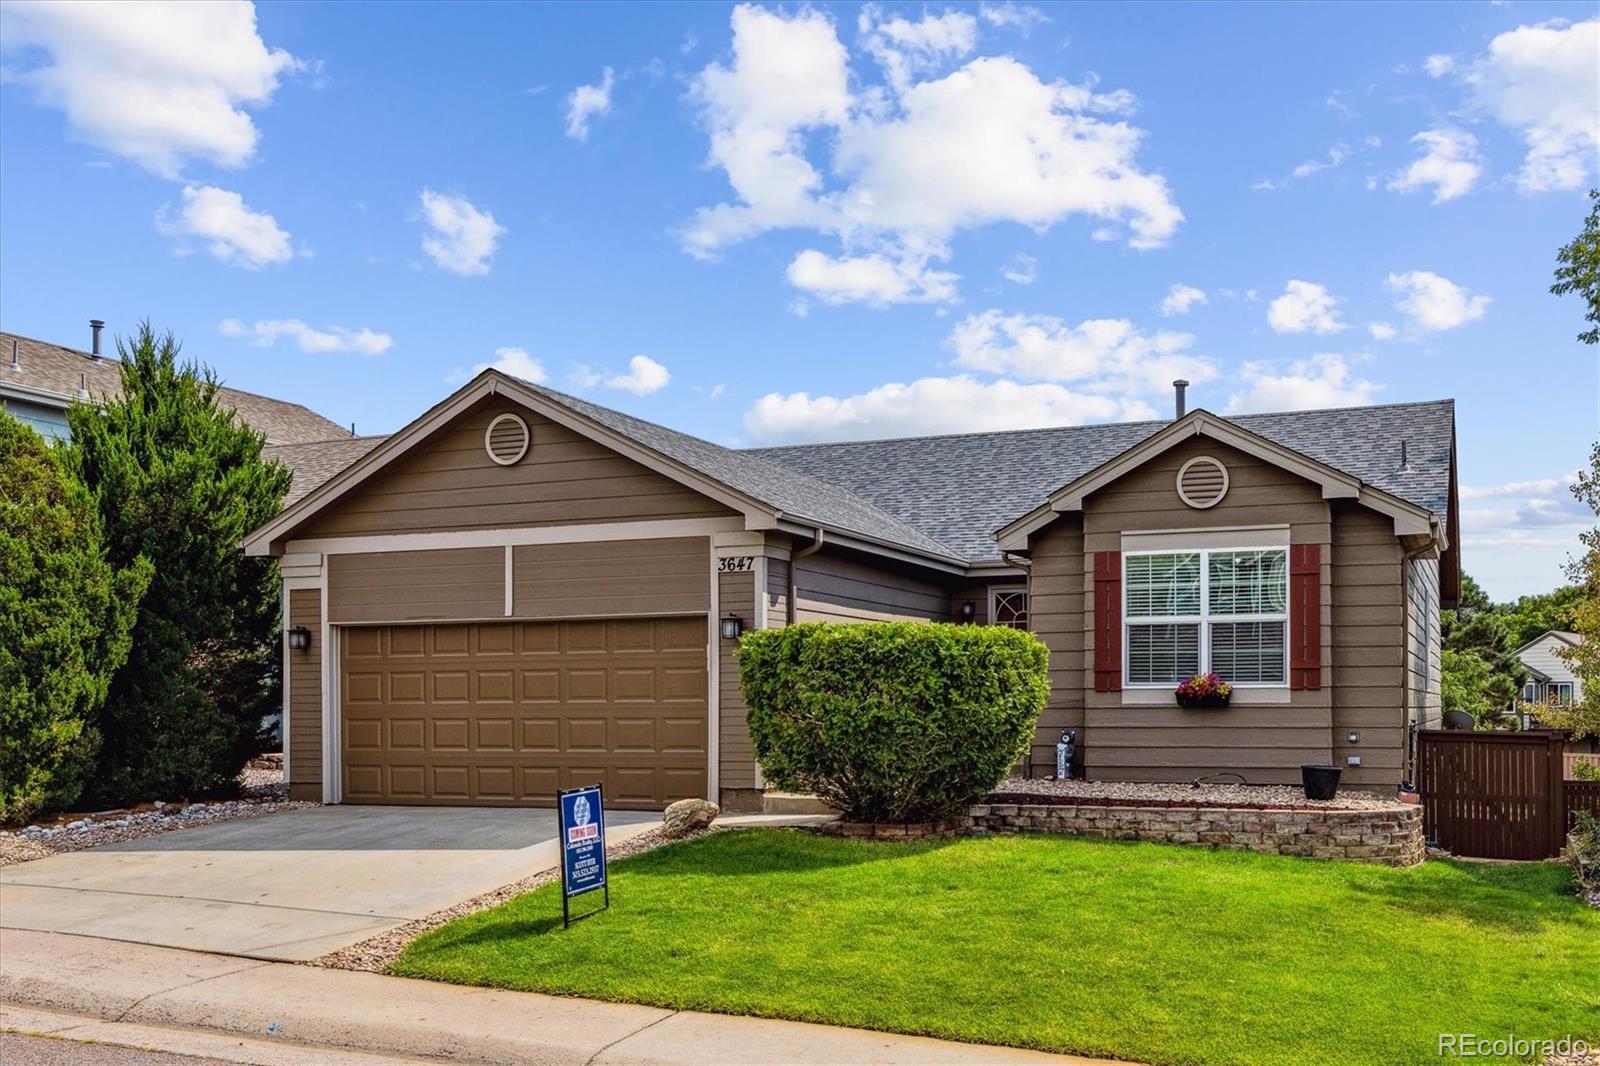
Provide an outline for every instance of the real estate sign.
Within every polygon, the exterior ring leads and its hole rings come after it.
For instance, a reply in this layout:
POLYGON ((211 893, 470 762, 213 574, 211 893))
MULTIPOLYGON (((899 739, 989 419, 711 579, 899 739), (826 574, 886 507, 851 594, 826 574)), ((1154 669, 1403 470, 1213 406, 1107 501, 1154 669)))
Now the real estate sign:
POLYGON ((575 896, 599 889, 605 891, 605 906, 609 908, 609 890, 607 881, 602 788, 599 784, 558 792, 558 824, 562 855, 563 925, 570 924, 570 900, 575 896))

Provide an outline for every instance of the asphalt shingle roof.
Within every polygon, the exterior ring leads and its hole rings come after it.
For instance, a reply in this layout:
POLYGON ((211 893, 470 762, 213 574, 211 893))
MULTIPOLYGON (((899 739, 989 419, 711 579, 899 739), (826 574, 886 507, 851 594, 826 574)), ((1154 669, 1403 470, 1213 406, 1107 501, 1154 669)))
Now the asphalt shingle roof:
POLYGON ((346 437, 340 439, 297 444, 269 445, 263 448, 263 457, 279 461, 291 470, 293 477, 290 489, 283 502, 284 508, 294 504, 314 489, 386 440, 386 436, 346 437))
MULTIPOLYGON (((847 488, 957 550, 974 563, 999 557, 991 533, 1045 502, 1050 494, 1167 426, 1167 421, 1142 422, 769 448, 748 452, 847 488)), ((1453 430, 1453 400, 1238 416, 1229 421, 1444 517, 1447 512, 1453 430), (1400 469, 1400 443, 1407 440, 1408 470, 1400 469)))
MULTIPOLYGON (((106 398, 121 395, 120 360, 113 356, 100 356, 9 333, 0 333, 0 384, 9 383, 46 394, 64 406, 79 396, 80 384, 91 398, 106 398), (11 369, 14 342, 19 369, 11 369)), ((301 405, 223 386, 218 390, 218 404, 233 411, 239 419, 266 437, 270 445, 349 438, 349 430, 301 405)))
MULTIPOLYGON (((1170 425, 1157 421, 740 450, 730 449, 540 385, 528 388, 649 449, 782 512, 786 517, 973 564, 999 559, 991 533, 1045 502, 1051 493, 1170 425)), ((1454 401, 1446 401, 1237 416, 1231 422, 1445 518, 1449 502, 1454 401), (1400 468, 1401 440, 1407 441, 1407 468, 1400 468)), ((285 506, 296 501, 386 439, 365 437, 266 449, 266 454, 290 466, 296 477, 285 506)))

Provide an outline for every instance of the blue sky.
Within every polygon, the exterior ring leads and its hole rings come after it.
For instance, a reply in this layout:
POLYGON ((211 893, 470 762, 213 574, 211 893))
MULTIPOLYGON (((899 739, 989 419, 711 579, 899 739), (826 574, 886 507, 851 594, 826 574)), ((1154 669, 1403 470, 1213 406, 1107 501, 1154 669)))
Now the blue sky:
POLYGON ((1594 351, 1576 343, 1583 308, 1547 294, 1556 249, 1577 231, 1600 173, 1600 12, 1594 4, 972 5, 185 5, 163 9, 7 3, 0 10, 0 309, 5 329, 83 347, 92 315, 124 333, 142 316, 175 333, 230 384, 302 402, 366 434, 400 427, 483 364, 495 364, 729 445, 1019 427, 1165 415, 1173 376, 1192 380, 1191 402, 1221 412, 1456 398, 1467 568, 1498 598, 1551 588, 1584 520, 1565 490, 1596 434, 1600 392, 1594 351))

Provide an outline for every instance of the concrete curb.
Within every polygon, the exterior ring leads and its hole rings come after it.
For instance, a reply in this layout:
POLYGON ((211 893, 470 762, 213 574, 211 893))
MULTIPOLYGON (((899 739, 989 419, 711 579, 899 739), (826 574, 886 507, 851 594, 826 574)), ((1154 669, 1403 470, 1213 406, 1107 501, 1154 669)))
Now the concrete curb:
POLYGON ((697 1066, 716 1063, 928 1065, 1053 1063, 1086 1065, 1095 1060, 802 1023, 700 1013, 450 985, 370 974, 247 960, 85 937, 5 929, 0 931, 0 1003, 88 1015, 116 1023, 219 1031, 260 1039, 269 1032, 286 1041, 365 1052, 476 1063, 620 1066, 697 1066))

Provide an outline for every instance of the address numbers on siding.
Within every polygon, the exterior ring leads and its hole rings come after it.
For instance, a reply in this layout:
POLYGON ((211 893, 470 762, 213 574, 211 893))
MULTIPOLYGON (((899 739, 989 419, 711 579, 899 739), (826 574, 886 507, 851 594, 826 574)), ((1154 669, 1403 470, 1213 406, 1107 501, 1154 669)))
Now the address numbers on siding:
POLYGON ((743 556, 741 557, 726 557, 718 560, 718 573, 732 573, 749 572, 755 570, 755 556, 743 556))

